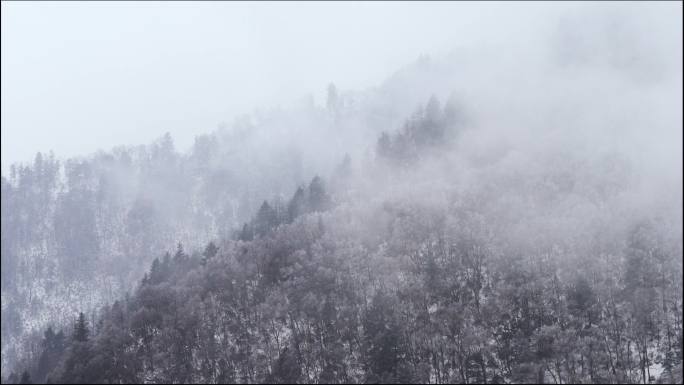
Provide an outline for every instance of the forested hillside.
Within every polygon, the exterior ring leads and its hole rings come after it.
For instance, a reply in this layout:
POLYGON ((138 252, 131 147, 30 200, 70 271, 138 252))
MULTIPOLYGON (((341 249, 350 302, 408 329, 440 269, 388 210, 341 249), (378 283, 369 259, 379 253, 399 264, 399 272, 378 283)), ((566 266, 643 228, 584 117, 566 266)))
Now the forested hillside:
POLYGON ((682 64, 644 21, 631 14, 593 12, 569 13, 551 34, 525 44, 459 46, 438 58, 424 55, 374 87, 353 91, 328 84, 323 96, 251 112, 196 138, 191 148, 178 148, 169 133, 146 145, 112 147, 71 159, 41 151, 32 162, 13 164, 1 179, 2 382, 12 383, 681 383, 683 338, 682 149, 682 64))
POLYGON ((228 237, 259 208, 264 199, 283 198, 318 174, 332 177, 350 155, 361 156, 362 151, 349 144, 361 135, 375 135, 364 131, 371 121, 388 120, 384 111, 358 112, 343 105, 345 98, 332 87, 328 108, 306 104, 290 111, 274 110, 246 116, 209 134, 197 137, 189 152, 179 151, 168 134, 147 146, 119 147, 84 157, 60 160, 52 154, 38 153, 32 163, 11 165, 9 175, 2 177, 2 355, 3 369, 22 353, 24 338, 51 323, 63 324, 71 322, 72 313, 83 309, 90 317, 97 308, 124 295, 140 279, 157 253, 178 242, 183 242, 188 248, 198 248, 212 238, 228 237))
POLYGON ((452 383, 554 382, 558 383, 681 381, 682 343, 682 247, 678 225, 657 211, 651 216, 627 213, 617 197, 629 187, 628 166, 617 159, 579 160, 526 159, 528 172, 513 178, 500 175, 501 162, 476 168, 478 183, 447 181, 424 184, 430 170, 440 167, 459 170, 452 152, 441 151, 466 130, 450 109, 433 99, 394 133, 381 133, 376 144, 377 157, 360 169, 348 159, 336 171, 333 184, 316 177, 296 189, 287 200, 264 201, 251 219, 232 235, 186 251, 181 243, 169 254, 170 243, 150 252, 155 259, 133 293, 105 307, 93 319, 81 313, 71 327, 46 330, 42 339, 34 340, 30 356, 9 381, 21 381, 22 376, 43 382, 284 382, 421 382, 452 383), (366 188, 369 183, 386 186, 375 190, 366 188), (573 168, 573 162, 584 162, 584 168, 573 168))

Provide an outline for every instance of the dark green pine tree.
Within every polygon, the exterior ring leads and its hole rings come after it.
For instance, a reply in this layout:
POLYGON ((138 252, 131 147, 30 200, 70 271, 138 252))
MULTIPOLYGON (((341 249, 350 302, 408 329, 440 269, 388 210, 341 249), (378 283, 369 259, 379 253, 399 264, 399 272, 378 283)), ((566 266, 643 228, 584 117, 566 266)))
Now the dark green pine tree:
POLYGON ((329 209, 331 205, 331 200, 329 196, 326 191, 323 181, 320 177, 316 176, 312 180, 309 186, 309 192, 308 196, 309 200, 309 207, 311 211, 316 212, 325 211, 329 209))
POLYGON ((249 241, 253 240, 253 232, 252 228, 253 227, 246 223, 243 226, 243 227, 238 236, 238 239, 242 241, 249 241))
POLYGON ((276 214, 272 207, 269 205, 267 201, 264 201, 257 214, 254 225, 254 230, 257 235, 263 236, 270 232, 272 228, 276 226, 276 214))
POLYGON ((366 359, 366 383, 395 383, 399 377, 403 355, 401 330, 393 309, 395 305, 389 295, 379 292, 374 298, 364 321, 364 336, 365 344, 364 348, 366 359))
POLYGON ((219 249, 212 241, 206 246, 204 251, 202 254, 202 264, 205 265, 207 261, 217 255, 219 249))
POLYGON ((580 320, 581 326, 583 329, 585 321, 589 323, 593 322, 593 315, 592 308, 596 301, 594 292, 588 280, 582 276, 578 276, 573 284, 569 287, 566 295, 567 301, 567 306, 570 314, 574 316, 576 320, 580 320))
POLYGON ((91 373, 87 370, 92 354, 90 342, 90 330, 85 315, 81 312, 74 326, 74 330, 72 336, 72 342, 70 348, 67 352, 67 356, 64 365, 64 371, 60 382, 67 383, 87 383, 91 382, 91 373))
POLYGON ((163 279, 161 264, 159 258, 155 258, 150 269, 149 279, 148 283, 155 285, 161 283, 163 279))
POLYGON ((74 327, 74 333, 72 339, 76 342, 81 342, 86 343, 89 339, 89 333, 90 333, 84 313, 80 312, 78 318, 74 327))
POLYGON ((52 327, 48 327, 44 334, 44 338, 42 342, 42 351, 39 358, 37 367, 34 373, 35 380, 42 383, 46 378, 48 374, 56 365, 64 350, 64 335, 62 331, 55 334, 52 327))
POLYGON ((31 384, 33 383, 31 379, 31 377, 28 371, 26 370, 22 373, 19 384, 31 384))
POLYGON ((303 188, 299 187, 296 191, 289 203, 287 208, 288 214, 288 222, 292 222, 298 217, 306 212, 306 208, 307 204, 306 199, 305 192, 303 188))
POLYGON ((389 134, 383 131, 378 139, 376 146, 376 153, 379 157, 387 159, 391 159, 393 155, 392 140, 389 134))
POLYGON ((349 179, 352 174, 352 170, 351 157, 347 152, 344 157, 341 163, 337 165, 333 173, 332 181, 334 185, 339 187, 343 186, 347 183, 349 179))
POLYGON ((273 383, 292 384, 299 383, 301 375, 301 368, 293 352, 287 347, 285 347, 278 359, 269 378, 269 382, 273 383))
POLYGON ((185 255, 184 249, 182 243, 179 242, 177 245, 177 249, 173 259, 174 259, 175 262, 181 262, 188 258, 186 253, 185 255))

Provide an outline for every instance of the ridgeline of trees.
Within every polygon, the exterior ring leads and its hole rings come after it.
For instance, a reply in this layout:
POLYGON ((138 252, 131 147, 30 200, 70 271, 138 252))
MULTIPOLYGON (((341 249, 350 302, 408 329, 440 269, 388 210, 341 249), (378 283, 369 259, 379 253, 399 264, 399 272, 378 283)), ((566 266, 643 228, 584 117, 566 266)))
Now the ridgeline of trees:
POLYGON ((394 133, 382 132, 376 144, 376 152, 379 158, 389 161, 393 165, 399 165, 408 166, 416 163, 420 157, 435 153, 442 149, 449 148, 456 136, 458 126, 462 124, 463 117, 454 101, 450 99, 442 109, 436 97, 432 96, 424 107, 419 109, 408 119, 400 130, 394 133))
POLYGON ((289 202, 285 205, 278 199, 270 205, 268 201, 264 201, 260 207, 255 218, 249 223, 244 224, 238 236, 239 240, 250 241, 256 237, 262 237, 268 234, 280 224, 291 223, 299 216, 312 212, 319 212, 328 210, 332 204, 331 198, 326 191, 322 179, 318 176, 314 177, 306 190, 302 186, 298 187, 295 193, 289 202))

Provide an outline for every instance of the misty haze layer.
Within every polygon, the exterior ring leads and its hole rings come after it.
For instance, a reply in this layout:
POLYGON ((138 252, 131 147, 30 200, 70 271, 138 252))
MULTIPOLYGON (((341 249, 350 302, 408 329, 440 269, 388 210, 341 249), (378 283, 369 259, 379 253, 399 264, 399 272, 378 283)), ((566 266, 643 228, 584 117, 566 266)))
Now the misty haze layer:
MULTIPOLYGON (((324 86, 332 80, 343 89, 362 89, 380 84, 384 77, 421 54, 438 54, 466 45, 497 44, 527 46, 535 50, 548 48, 541 43, 564 15, 584 8, 601 9, 606 5, 467 3, 335 3, 255 4, 233 3, 59 3, 2 3, 2 172, 7 175, 10 163, 32 161, 35 152, 52 150, 64 157, 81 155, 118 144, 132 145, 149 142, 169 131, 183 152, 191 147, 194 137, 245 112, 274 105, 287 105, 304 95, 313 95, 321 104, 325 97, 324 86)), ((670 49, 678 21, 659 17, 669 6, 638 5, 629 5, 630 10, 644 15, 652 32, 660 37, 647 43, 670 49)), ((612 41, 586 49, 611 50, 612 41)), ((577 32, 582 40, 591 40, 591 31, 577 32)), ((651 66, 645 72, 661 71, 651 66)))
MULTIPOLYGON (((82 382, 428 382, 432 383, 627 382, 682 382, 682 4, 584 4, 556 6, 473 4, 415 4, 309 6, 176 4, 164 8, 107 6, 134 19, 131 29, 86 37, 66 49, 92 58, 83 63, 62 52, 51 85, 26 84, 30 42, 44 35, 11 36, 29 25, 21 19, 34 5, 3 4, 2 378, 15 383, 25 374, 35 381, 82 382), (156 31, 124 50, 130 59, 154 46, 159 55, 131 65, 130 79, 109 78, 96 58, 98 50, 116 56, 115 32, 128 34, 159 13, 175 32, 156 31), (52 143, 58 154, 37 153, 32 162, 8 163, 45 146, 35 134, 50 127, 70 144, 52 143), (344 38, 324 23, 338 10, 345 18, 358 11, 363 26, 344 38), (435 50, 403 67, 376 86, 368 87, 399 61, 435 50), (194 132, 230 116, 238 117, 210 133, 194 132), (306 37, 301 45, 274 38, 284 24, 287 38, 306 37), (59 95, 68 97, 49 108, 60 112, 34 113, 59 95), (287 14, 311 11, 301 26, 287 14), (399 33, 396 26, 413 21, 427 28, 409 28, 399 33), (254 17, 235 26, 221 18, 254 17), (96 128, 100 139, 74 136, 96 128), (385 24, 373 24, 382 14, 396 12, 385 24), (261 102, 262 110, 236 116, 261 102), (367 45, 351 49, 371 31, 367 45), (234 44, 261 46, 240 52, 234 44), (316 88, 317 97, 296 99, 316 88), (195 26, 199 29, 182 35, 177 30, 195 26), (326 31, 312 41, 316 25, 326 31)), ((81 5, 44 6, 40 11, 83 20, 81 5)), ((60 28, 55 39, 79 36, 79 27, 60 28)), ((97 15, 105 4, 87 11, 97 15)))

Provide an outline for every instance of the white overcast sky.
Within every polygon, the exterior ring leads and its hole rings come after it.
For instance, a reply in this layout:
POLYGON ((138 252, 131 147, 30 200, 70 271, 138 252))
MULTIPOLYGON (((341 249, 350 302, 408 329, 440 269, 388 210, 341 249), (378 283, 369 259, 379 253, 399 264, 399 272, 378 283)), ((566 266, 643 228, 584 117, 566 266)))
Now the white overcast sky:
POLYGON ((375 85, 422 54, 439 55, 461 45, 507 41, 528 44, 545 26, 571 7, 586 6, 579 3, 411 3, 241 3, 119 2, 34 3, 2 2, 2 168, 5 173, 10 162, 33 160, 34 152, 54 150, 58 157, 82 155, 121 144, 144 144, 168 131, 172 134, 179 149, 187 149, 195 135, 212 131, 217 125, 256 108, 282 105, 312 93, 319 104, 327 84, 332 81, 342 89, 364 89, 375 85))

